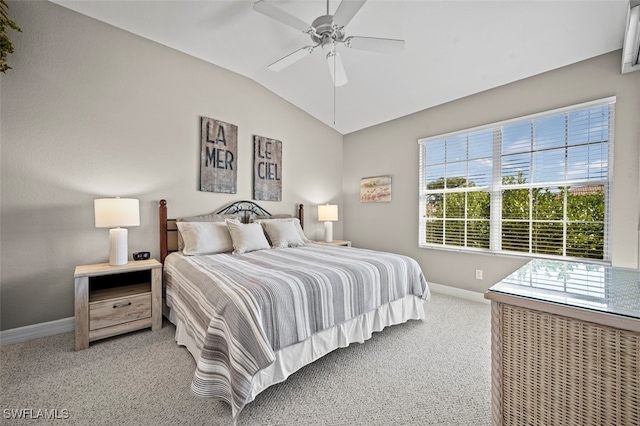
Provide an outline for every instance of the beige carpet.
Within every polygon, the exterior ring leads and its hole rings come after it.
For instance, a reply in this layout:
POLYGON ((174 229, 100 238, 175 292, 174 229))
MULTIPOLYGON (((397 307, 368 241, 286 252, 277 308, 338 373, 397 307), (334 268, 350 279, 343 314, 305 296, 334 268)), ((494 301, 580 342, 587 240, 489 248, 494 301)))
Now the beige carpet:
MULTIPOLYGON (((434 294, 427 306, 425 322, 414 321, 385 329, 366 342, 335 351, 291 376, 288 380, 264 391, 240 414, 236 425, 490 425, 490 306, 485 304, 434 294)), ((93 343, 87 351, 73 351, 73 333, 67 333, 0 348, 1 423, 9 425, 34 424, 80 425, 232 425, 229 406, 219 401, 199 398, 191 394, 189 387, 196 364, 188 351, 173 341, 174 326, 165 321, 165 327, 158 332, 142 331, 93 343), (21 410, 30 417, 42 416, 45 410, 57 410, 59 420, 12 419, 10 410, 21 410)))

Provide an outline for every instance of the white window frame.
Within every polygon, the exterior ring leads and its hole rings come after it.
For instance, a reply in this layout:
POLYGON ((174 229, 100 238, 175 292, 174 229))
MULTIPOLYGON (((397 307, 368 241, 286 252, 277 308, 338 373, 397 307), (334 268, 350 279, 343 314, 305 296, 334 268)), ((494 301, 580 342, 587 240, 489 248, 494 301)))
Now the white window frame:
MULTIPOLYGON (((574 260, 586 260, 582 258, 566 256, 566 230, 563 242, 563 256, 503 250, 501 246, 502 226, 502 191, 506 189, 524 189, 546 187, 569 186, 573 184, 604 184, 606 206, 605 207, 603 259, 587 259, 593 263, 611 264, 611 205, 612 201, 611 190, 613 172, 614 130, 616 96, 605 98, 529 115, 457 131, 419 139, 418 143, 420 147, 419 166, 419 230, 418 241, 419 247, 423 248, 492 254, 522 257, 574 260), (527 183, 523 185, 502 185, 502 138, 501 131, 502 127, 512 124, 545 118, 600 106, 610 106, 607 174, 607 179, 583 181, 566 180, 561 182, 527 183), (456 191, 463 192, 485 190, 490 193, 490 249, 485 249, 450 245, 444 244, 426 243, 426 225, 427 219, 424 212, 427 196, 438 190, 427 190, 427 185, 425 173, 425 146, 427 142, 437 140, 446 139, 491 129, 494 133, 493 140, 493 155, 492 184, 488 187, 461 188, 456 191)), ((449 194, 457 190, 449 190, 449 194)), ((566 210, 566 201, 564 205, 566 210)))

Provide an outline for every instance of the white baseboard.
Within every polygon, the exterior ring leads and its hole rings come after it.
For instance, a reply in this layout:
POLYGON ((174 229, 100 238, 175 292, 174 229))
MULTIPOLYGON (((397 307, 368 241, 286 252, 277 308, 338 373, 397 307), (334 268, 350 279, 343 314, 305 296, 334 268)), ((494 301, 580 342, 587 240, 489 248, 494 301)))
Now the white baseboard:
POLYGON ((5 330, 0 332, 0 345, 11 344, 23 342, 34 339, 72 331, 75 330, 75 317, 69 317, 58 320, 5 330))
POLYGON ((490 301, 484 298, 484 294, 472 291, 444 285, 429 282, 429 287, 433 292, 447 295, 482 303, 490 304, 490 301))

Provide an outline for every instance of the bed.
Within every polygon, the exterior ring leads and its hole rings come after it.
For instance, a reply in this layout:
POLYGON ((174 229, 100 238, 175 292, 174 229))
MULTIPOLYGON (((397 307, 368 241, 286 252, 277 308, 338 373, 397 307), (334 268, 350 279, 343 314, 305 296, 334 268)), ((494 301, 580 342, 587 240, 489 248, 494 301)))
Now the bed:
POLYGON ((405 256, 362 249, 316 244, 306 239, 302 230, 304 213, 302 204, 298 209, 298 217, 275 217, 253 202, 243 201, 232 204, 211 214, 181 219, 167 219, 167 202, 162 200, 159 208, 161 256, 164 265, 165 315, 176 327, 175 340, 190 351, 197 363, 191 388, 196 395, 221 399, 230 404, 233 418, 264 389, 285 379, 294 372, 332 351, 355 342, 363 342, 387 326, 424 319, 424 305, 429 296, 429 289, 417 261, 405 256), (227 232, 231 237, 232 253, 225 233, 223 243, 210 243, 219 237, 210 233, 227 232), (259 239, 261 249, 247 248, 246 240, 259 239), (238 237, 238 229, 253 237, 238 237), (201 245, 194 243, 194 228, 201 245), (266 238, 267 245, 260 239, 259 232, 266 238))

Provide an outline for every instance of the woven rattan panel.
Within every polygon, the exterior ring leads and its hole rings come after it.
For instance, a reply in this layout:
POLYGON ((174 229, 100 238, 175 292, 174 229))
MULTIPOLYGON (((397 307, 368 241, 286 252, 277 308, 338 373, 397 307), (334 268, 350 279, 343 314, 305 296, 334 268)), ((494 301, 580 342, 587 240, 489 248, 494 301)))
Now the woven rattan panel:
POLYGON ((502 304, 502 365, 503 371, 502 394, 503 425, 560 425, 564 426, 609 425, 640 425, 639 405, 640 357, 640 334, 597 325, 564 317, 502 304))

